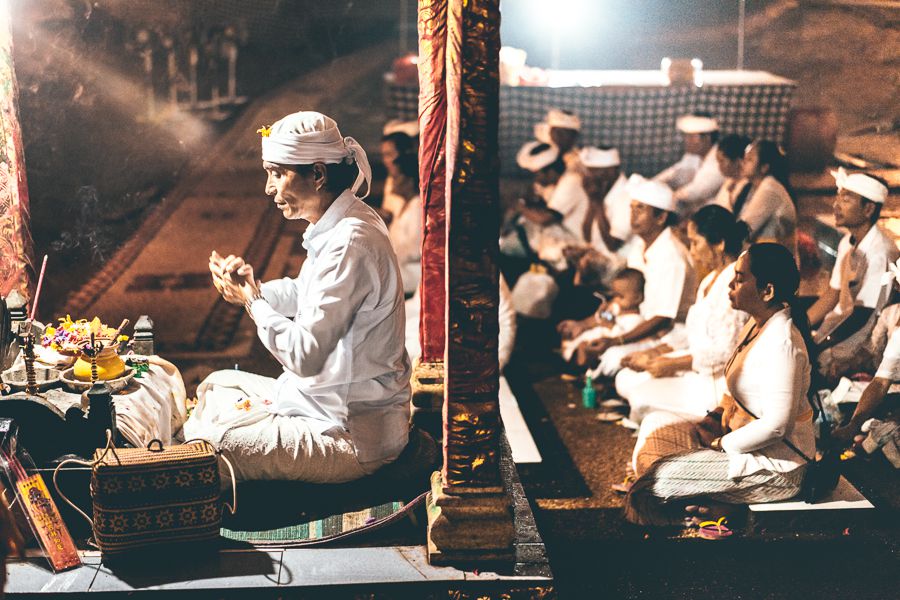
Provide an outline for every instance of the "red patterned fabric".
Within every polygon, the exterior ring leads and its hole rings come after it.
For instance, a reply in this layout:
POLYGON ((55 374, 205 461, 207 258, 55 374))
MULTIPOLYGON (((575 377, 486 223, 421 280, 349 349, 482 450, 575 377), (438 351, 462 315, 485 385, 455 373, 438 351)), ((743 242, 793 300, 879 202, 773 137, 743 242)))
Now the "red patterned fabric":
POLYGON ((445 86, 446 69, 447 0, 420 0, 418 17, 419 43, 419 79, 420 85, 419 102, 420 152, 419 156, 420 194, 423 201, 424 225, 422 256, 421 315, 419 332, 423 362, 443 361, 445 348, 445 266, 446 214, 445 206, 446 186, 446 161, 445 148, 447 117, 447 96, 445 86))
POLYGON ((20 125, 18 120, 17 87, 12 58, 12 39, 8 3, 3 3, 0 12, 0 295, 5 296, 15 289, 20 291, 25 298, 30 298, 33 279, 33 250, 30 232, 29 202, 20 125))

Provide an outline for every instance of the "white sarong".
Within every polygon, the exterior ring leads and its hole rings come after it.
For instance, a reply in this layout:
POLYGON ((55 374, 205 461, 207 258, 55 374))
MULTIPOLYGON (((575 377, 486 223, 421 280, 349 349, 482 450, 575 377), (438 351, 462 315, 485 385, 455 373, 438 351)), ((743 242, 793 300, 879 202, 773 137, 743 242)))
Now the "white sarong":
POLYGON ((375 470, 378 465, 369 470, 359 464, 354 445, 347 431, 336 425, 321 432, 321 425, 306 417, 273 415, 268 410, 275 382, 272 378, 235 370, 225 370, 212 373, 198 387, 198 403, 183 428, 185 439, 201 438, 211 441, 234 465, 236 480, 292 480, 319 483, 340 483, 360 478, 375 470))

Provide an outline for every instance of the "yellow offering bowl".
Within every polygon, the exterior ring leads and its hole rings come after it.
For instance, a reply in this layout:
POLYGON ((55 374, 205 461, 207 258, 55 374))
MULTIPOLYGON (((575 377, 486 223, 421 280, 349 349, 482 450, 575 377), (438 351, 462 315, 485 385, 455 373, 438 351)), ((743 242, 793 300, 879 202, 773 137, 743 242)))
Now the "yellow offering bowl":
MULTIPOLYGON (((98 379, 106 381, 118 378, 125 372, 126 367, 124 362, 117 353, 118 344, 104 348, 97 357, 96 362, 98 379)), ((74 364, 73 373, 74 377, 80 381, 91 381, 91 365, 90 358, 82 353, 74 364)))

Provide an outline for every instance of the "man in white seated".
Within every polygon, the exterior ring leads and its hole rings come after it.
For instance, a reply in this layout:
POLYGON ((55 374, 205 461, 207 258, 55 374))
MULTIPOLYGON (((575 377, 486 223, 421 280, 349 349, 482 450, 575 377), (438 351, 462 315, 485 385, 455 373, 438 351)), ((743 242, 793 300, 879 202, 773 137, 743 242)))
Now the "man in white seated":
POLYGON ((588 208, 588 198, 582 184, 582 172, 576 144, 581 127, 580 119, 574 114, 568 111, 552 108, 548 113, 545 122, 537 125, 534 130, 538 141, 554 145, 565 163, 566 167, 547 203, 548 208, 562 214, 562 225, 578 239, 583 241, 582 227, 588 208))
POLYGON ((828 378, 835 378, 844 373, 867 340, 877 320, 876 311, 883 307, 889 290, 884 284, 884 276, 900 254, 894 241, 877 223, 882 207, 888 196, 888 188, 882 180, 865 173, 849 174, 842 168, 834 173, 838 190, 833 207, 836 225, 849 230, 839 243, 837 257, 828 288, 807 312, 812 327, 817 328, 815 339, 820 351, 819 357, 820 369, 828 378))
POLYGON ((684 144, 684 154, 680 160, 654 177, 654 180, 664 183, 673 190, 678 213, 682 216, 687 216, 713 199, 724 182, 724 175, 720 172, 717 156, 717 144, 719 129, 718 122, 707 113, 695 113, 677 118, 676 127, 683 134, 684 144))
POLYGON ((227 302, 244 306, 256 325, 258 338, 284 369, 278 380, 236 370, 213 372, 198 386, 198 404, 184 426, 185 439, 206 438, 232 460, 238 480, 271 479, 332 483, 358 479, 395 460, 408 442, 411 365, 404 345, 404 297, 399 268, 382 219, 356 195, 371 178, 366 153, 353 138, 342 136, 334 120, 320 113, 301 111, 287 116, 262 131, 262 162, 268 176, 265 189, 285 218, 309 221, 302 240, 308 254, 297 277, 258 283, 251 266, 238 257, 212 253, 209 264, 214 284, 227 302))
POLYGON ((515 208, 516 214, 510 224, 509 230, 501 239, 500 244, 501 252, 507 255, 532 259, 536 256, 560 269, 565 269, 562 250, 577 238, 562 225, 562 215, 548 207, 547 203, 565 170, 565 163, 554 145, 538 141, 531 141, 523 145, 516 157, 518 166, 532 174, 532 185, 526 197, 520 198, 515 208))
POLYGON ((608 282, 613 275, 624 266, 632 235, 630 220, 631 216, 631 200, 627 187, 627 179, 621 171, 619 152, 613 148, 584 147, 578 155, 581 164, 583 187, 588 196, 589 202, 582 227, 584 243, 575 245, 567 249, 567 255, 576 265, 576 282, 589 283, 586 273, 601 273, 603 282, 608 282))
POLYGON ((855 442, 868 454, 873 454, 878 448, 882 448, 885 455, 895 468, 900 468, 900 415, 897 411, 898 394, 888 394, 893 383, 900 381, 900 330, 895 330, 889 340, 882 359, 873 379, 868 384, 862 394, 858 404, 848 422, 831 432, 834 439, 845 445, 855 442))
MULTIPOLYGON (((628 257, 627 265, 644 273, 644 298, 639 310, 645 320, 632 329, 616 338, 602 338, 583 345, 576 351, 576 361, 582 365, 595 368, 593 374, 612 377, 621 369, 622 357, 654 345, 659 337, 678 323, 683 323, 688 310, 695 298, 697 283, 688 251, 670 228, 676 217, 672 190, 657 181, 649 181, 638 175, 632 175, 628 183, 631 205, 631 224, 633 232, 638 238, 628 257)), ((566 326, 565 322, 560 325, 561 330, 566 326)))

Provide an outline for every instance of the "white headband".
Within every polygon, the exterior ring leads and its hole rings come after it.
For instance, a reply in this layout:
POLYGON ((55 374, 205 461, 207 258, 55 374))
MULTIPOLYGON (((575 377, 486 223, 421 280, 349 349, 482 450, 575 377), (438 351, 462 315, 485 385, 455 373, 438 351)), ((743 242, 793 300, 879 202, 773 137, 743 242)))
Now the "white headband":
POLYGON ((866 199, 876 203, 882 204, 887 200, 888 194, 888 188, 878 181, 863 173, 858 173, 848 174, 844 168, 840 167, 837 171, 831 171, 831 175, 834 177, 838 190, 845 189, 849 191, 857 193, 866 199))
POLYGON ((656 208, 671 212, 676 212, 676 205, 672 190, 666 185, 660 182, 647 179, 637 174, 633 174, 629 179, 627 183, 627 187, 631 199, 656 208))
POLYGON ((523 145, 517 154, 516 159, 518 166, 533 173, 535 173, 543 169, 557 161, 559 157, 559 152, 557 147, 553 145, 538 141, 530 141, 523 145), (536 152, 541 146, 545 147, 536 152))
POLYGON ((371 184, 371 168, 364 150, 354 138, 342 136, 334 120, 320 113, 311 111, 301 111, 286 116, 268 128, 262 128, 262 160, 283 165, 300 165, 321 162, 327 164, 356 163, 359 173, 351 189, 355 194, 366 183, 367 189, 363 199, 368 195, 371 184))
POLYGON ((615 148, 603 149, 589 146, 582 149, 579 154, 582 165, 588 168, 605 168, 620 166, 620 157, 618 152, 615 148))
POLYGON ((546 121, 551 128, 554 127, 570 129, 577 131, 581 129, 581 123, 579 117, 569 112, 554 108, 549 110, 547 114, 546 121))
POLYGON ((710 133, 719 129, 718 122, 714 119, 709 117, 694 115, 686 115, 676 119, 676 125, 677 129, 684 133, 695 134, 710 133))

